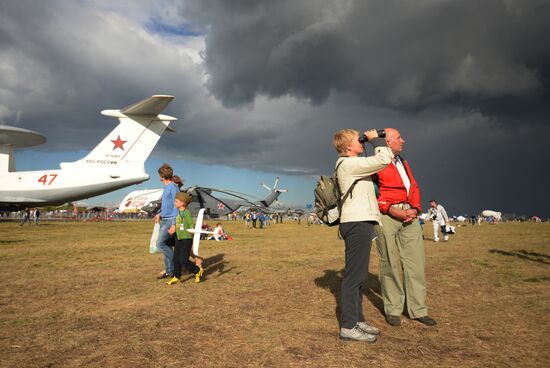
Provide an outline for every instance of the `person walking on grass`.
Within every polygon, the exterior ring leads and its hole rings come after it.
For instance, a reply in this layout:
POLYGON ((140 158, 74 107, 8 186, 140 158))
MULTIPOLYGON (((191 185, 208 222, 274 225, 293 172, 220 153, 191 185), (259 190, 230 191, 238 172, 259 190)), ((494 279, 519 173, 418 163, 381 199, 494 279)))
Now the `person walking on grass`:
POLYGON ((449 223, 449 219, 444 207, 440 204, 434 199, 429 202, 431 207, 428 211, 428 215, 432 221, 434 236, 433 242, 439 242, 439 230, 440 228, 443 235, 444 241, 448 241, 449 237, 446 229, 449 223))
POLYGON ((164 263, 165 269, 156 277, 160 279, 173 276, 173 251, 170 244, 171 236, 175 231, 175 225, 177 210, 174 206, 176 194, 179 190, 178 185, 173 182, 173 170, 169 165, 165 163, 157 170, 161 181, 164 185, 160 213, 154 217, 154 221, 160 224, 159 234, 157 242, 157 246, 164 255, 164 263))
POLYGON ((252 222, 252 228, 254 228, 255 229, 257 224, 258 216, 257 212, 256 211, 252 211, 252 216, 251 214, 252 222))
POLYGON ((167 283, 167 285, 173 285, 181 282, 181 277, 182 267, 185 267, 190 273, 195 274, 195 282, 199 283, 203 273, 203 268, 190 261, 191 251, 193 243, 193 234, 186 230, 194 228, 193 220, 190 212, 187 206, 192 200, 192 196, 185 192, 178 192, 175 197, 175 208, 177 209, 177 213, 175 225, 175 245, 173 257, 174 265, 173 276, 167 283))
POLYGON ((406 304, 409 317, 429 326, 436 326, 436 321, 428 316, 428 309, 426 303, 426 284, 424 271, 425 263, 424 245, 421 228, 417 218, 421 211, 420 192, 407 161, 400 156, 405 141, 397 130, 392 128, 386 128, 386 141, 395 157, 389 166, 376 174, 375 180, 379 188, 378 204, 382 217, 381 226, 376 226, 378 252, 380 267, 380 277, 386 322, 392 326, 399 326, 401 322, 400 317, 406 304), (399 262, 403 271, 403 281, 402 283, 399 262))
POLYGON ((19 225, 22 226, 28 221, 30 227, 31 223, 31 212, 29 208, 26 208, 24 214, 23 222, 19 225))
POLYGON ((37 226, 39 225, 40 211, 38 208, 35 210, 34 217, 35 225, 37 226))
POLYGON ((345 273, 342 281, 341 294, 341 303, 342 307, 340 331, 339 335, 341 339, 361 341, 372 343, 376 342, 379 329, 368 324, 363 315, 362 299, 363 295, 362 286, 368 275, 370 252, 374 235, 374 225, 380 222, 380 214, 376 199, 375 191, 371 175, 383 169, 390 163, 393 156, 385 141, 379 137, 375 129, 363 133, 374 148, 376 155, 368 157, 362 157, 364 150, 363 144, 359 140, 359 133, 351 129, 343 129, 334 134, 333 144, 340 157, 336 163, 336 175, 338 179, 338 185, 343 196, 340 200, 341 211, 339 231, 345 242, 345 273))

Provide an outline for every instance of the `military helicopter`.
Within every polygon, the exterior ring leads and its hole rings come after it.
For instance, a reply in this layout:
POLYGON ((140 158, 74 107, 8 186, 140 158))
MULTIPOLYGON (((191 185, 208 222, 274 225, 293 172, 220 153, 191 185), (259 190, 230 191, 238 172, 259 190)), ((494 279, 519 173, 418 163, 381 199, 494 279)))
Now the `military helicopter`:
MULTIPOLYGON (((265 213, 271 213, 275 211, 270 206, 277 200, 281 193, 289 192, 287 189, 278 189, 279 176, 277 177, 272 188, 263 183, 260 184, 270 192, 264 199, 256 199, 249 195, 232 190, 198 186, 193 186, 183 189, 193 196, 193 201, 188 207, 192 214, 196 215, 201 208, 205 209, 204 214, 211 218, 221 217, 236 211, 249 210, 261 211, 265 213)), ((130 193, 124 198, 119 207, 119 212, 134 212, 138 210, 144 211, 153 214, 159 210, 161 202, 162 193, 163 189, 154 189, 152 190, 144 190, 134 191, 130 193)))

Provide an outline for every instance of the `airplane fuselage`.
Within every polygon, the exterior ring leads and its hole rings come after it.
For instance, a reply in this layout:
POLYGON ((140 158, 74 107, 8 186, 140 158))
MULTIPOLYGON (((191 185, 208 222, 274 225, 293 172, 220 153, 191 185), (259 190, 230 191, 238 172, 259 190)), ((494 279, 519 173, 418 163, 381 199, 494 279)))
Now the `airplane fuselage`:
POLYGON ((68 202, 93 197, 148 180, 150 176, 145 172, 144 163, 152 151, 165 130, 172 130, 168 125, 177 118, 161 114, 162 110, 171 102, 174 96, 162 95, 155 95, 122 109, 112 110, 103 110, 101 115, 117 118, 120 123, 110 132, 84 157, 74 162, 62 162, 59 170, 16 171, 13 153, 15 147, 28 147, 46 142, 44 137, 36 132, 24 129, 0 125, 0 210, 16 210, 28 207, 37 207, 62 204, 68 202))
POLYGON ((11 210, 37 206, 57 205, 72 201, 89 198, 145 181, 149 179, 149 175, 144 172, 143 164, 139 169, 133 166, 125 168, 119 167, 111 172, 104 169, 82 166, 78 166, 55 170, 46 170, 0 173, 0 209, 11 210), (2 188, 13 188, 8 191, 2 188))

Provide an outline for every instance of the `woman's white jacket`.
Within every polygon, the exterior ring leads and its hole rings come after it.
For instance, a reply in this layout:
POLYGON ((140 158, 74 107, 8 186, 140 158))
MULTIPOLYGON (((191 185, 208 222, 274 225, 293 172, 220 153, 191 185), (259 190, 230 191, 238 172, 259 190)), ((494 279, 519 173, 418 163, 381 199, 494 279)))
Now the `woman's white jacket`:
POLYGON ((343 204, 341 210, 340 223, 363 221, 375 221, 380 224, 381 217, 372 179, 372 175, 382 170, 392 162, 393 155, 391 150, 383 139, 379 138, 375 138, 370 141, 374 147, 375 155, 367 157, 340 157, 336 162, 338 182, 343 197, 355 180, 360 179, 355 186, 352 192, 343 204))

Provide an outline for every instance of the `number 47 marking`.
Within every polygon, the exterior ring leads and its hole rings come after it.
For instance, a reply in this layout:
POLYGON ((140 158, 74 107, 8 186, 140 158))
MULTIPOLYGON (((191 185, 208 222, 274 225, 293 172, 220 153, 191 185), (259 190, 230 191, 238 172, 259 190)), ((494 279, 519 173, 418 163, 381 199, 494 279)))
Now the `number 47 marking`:
POLYGON ((43 183, 43 185, 51 185, 54 180, 55 180, 58 175, 56 174, 46 174, 39 178, 38 181, 39 182, 43 183), (51 178, 48 183, 48 176, 52 177, 51 178))

